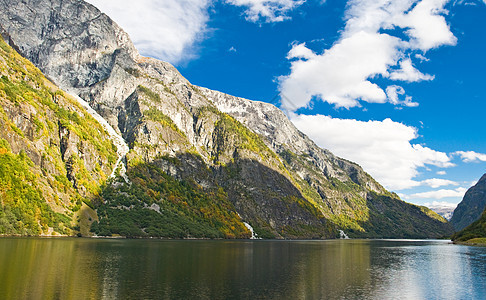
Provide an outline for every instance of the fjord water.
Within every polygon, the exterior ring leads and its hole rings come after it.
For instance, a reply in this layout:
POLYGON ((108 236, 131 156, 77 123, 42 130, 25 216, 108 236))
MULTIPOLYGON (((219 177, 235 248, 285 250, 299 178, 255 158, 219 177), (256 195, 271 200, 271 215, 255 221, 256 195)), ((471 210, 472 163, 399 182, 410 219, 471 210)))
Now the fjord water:
POLYGON ((193 240, 176 241, 150 240, 50 238, 0 238, 0 299, 349 299, 482 299, 486 293, 486 248, 453 245, 446 241, 375 240, 290 241, 215 241, 193 240))

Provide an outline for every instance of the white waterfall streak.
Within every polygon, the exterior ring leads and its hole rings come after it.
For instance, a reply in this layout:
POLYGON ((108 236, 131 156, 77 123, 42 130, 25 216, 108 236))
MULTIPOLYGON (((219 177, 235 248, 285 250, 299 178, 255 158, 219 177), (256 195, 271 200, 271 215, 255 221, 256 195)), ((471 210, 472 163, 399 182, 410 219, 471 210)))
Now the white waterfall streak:
POLYGON ((129 151, 129 147, 121 135, 117 133, 113 127, 100 115, 93 109, 91 108, 87 102, 72 92, 67 93, 77 100, 79 104, 83 106, 91 116, 99 122, 107 132, 115 145, 117 149, 118 158, 111 174, 108 178, 114 178, 118 169, 121 176, 128 184, 129 180, 126 174, 126 167, 124 161, 123 161, 126 155, 129 151))
POLYGON ((343 230, 339 230, 340 235, 340 239, 349 239, 349 235, 348 237, 343 230))
POLYGON ((249 229, 252 235, 250 239, 258 239, 258 238, 254 232, 254 231, 251 225, 245 222, 243 222, 247 229, 249 229))

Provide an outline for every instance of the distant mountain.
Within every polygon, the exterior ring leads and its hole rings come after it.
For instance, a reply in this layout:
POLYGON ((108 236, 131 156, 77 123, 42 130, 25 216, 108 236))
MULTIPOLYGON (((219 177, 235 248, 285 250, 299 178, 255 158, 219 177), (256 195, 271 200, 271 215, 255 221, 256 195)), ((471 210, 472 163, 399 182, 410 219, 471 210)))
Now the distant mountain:
POLYGON ((457 206, 455 205, 450 205, 438 203, 434 202, 433 204, 426 205, 428 208, 435 212, 449 221, 452 217, 454 211, 457 206))
MULTIPOLYGON (((92 232, 98 235, 181 237, 249 238, 253 232, 263 238, 335 238, 342 229, 351 237, 421 238, 444 236, 453 230, 444 219, 428 209, 403 202, 394 194, 387 191, 359 166, 322 149, 297 129, 280 110, 271 104, 243 99, 192 85, 170 64, 139 55, 126 33, 104 14, 91 5, 79 0, 5 0, 0 2, 0 23, 2 35, 12 47, 35 64, 44 74, 63 89, 75 95, 81 104, 85 99, 114 131, 92 124, 83 130, 98 129, 112 158, 101 167, 115 169, 117 180, 107 181, 108 170, 104 170, 105 177, 96 177, 97 183, 94 190, 79 188, 84 181, 68 174, 72 169, 63 156, 67 179, 83 200, 95 209, 97 218, 89 216, 92 232), (119 135, 124 141, 116 143, 119 135)), ((97 161, 85 158, 83 150, 73 150, 86 170, 98 170, 97 161)), ((81 138, 73 144, 77 147, 84 142, 91 147, 90 136, 71 129, 81 138)), ((83 111, 79 111, 79 122, 90 117, 83 111)), ((8 120, 22 119, 22 114, 12 114, 8 120)), ((16 142, 17 138, 7 140, 6 147, 16 142)), ((12 155, 20 155, 20 150, 11 148, 12 155)), ((37 151, 42 158, 45 149, 37 151)), ((19 128, 18 136, 25 133, 19 128)))
POLYGON ((484 174, 475 186, 471 187, 466 193, 462 201, 458 205, 454 212, 450 222, 453 224, 454 228, 458 231, 463 229, 474 222, 480 218, 482 213, 486 207, 486 174, 484 174))

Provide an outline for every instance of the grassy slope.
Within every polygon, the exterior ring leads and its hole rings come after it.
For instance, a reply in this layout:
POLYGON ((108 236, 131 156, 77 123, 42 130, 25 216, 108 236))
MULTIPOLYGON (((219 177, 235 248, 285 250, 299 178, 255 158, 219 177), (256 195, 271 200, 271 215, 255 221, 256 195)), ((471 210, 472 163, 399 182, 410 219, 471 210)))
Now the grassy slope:
POLYGON ((97 209, 100 221, 93 224, 92 231, 99 235, 119 235, 133 237, 139 237, 198 238, 250 238, 250 234, 237 215, 233 206, 222 189, 209 192, 197 187, 194 183, 176 180, 164 172, 154 164, 141 163, 129 168, 128 175, 132 184, 106 185, 101 194, 97 209))

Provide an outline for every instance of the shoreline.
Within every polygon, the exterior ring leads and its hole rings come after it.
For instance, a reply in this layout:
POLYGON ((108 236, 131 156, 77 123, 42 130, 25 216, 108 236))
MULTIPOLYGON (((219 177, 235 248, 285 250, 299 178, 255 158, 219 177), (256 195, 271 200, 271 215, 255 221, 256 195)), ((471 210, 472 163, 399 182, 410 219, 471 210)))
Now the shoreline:
POLYGON ((470 246, 485 247, 486 247, 486 238, 475 238, 465 241, 453 241, 453 244, 470 246))
MULTIPOLYGON (((3 238, 36 238, 47 239, 51 238, 56 239, 82 239, 105 240, 146 240, 177 241, 248 241, 304 241, 308 242, 327 241, 332 241, 345 240, 349 241, 370 240, 393 241, 405 241, 409 242, 420 241, 446 241, 452 244, 460 244, 448 239, 437 239, 431 238, 427 239, 413 238, 406 239, 402 238, 358 238, 342 239, 338 238, 330 239, 248 239, 236 239, 214 238, 176 238, 154 237, 136 237, 114 236, 81 236, 55 235, 51 236, 45 235, 34 236, 12 235, 4 235, 0 234, 0 240, 3 238)), ((463 244, 466 245, 473 245, 471 244, 463 244)), ((482 245, 486 246, 486 244, 482 245)))

